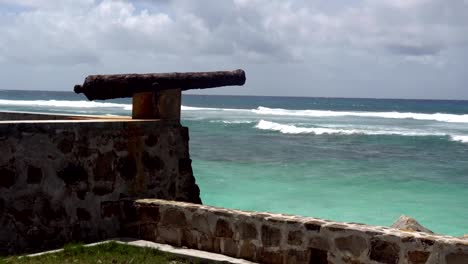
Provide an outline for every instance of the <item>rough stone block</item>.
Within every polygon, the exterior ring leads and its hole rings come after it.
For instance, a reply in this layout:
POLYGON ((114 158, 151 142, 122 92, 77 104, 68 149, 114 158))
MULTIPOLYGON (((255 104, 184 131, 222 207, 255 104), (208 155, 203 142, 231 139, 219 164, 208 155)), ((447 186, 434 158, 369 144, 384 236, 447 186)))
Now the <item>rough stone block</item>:
POLYGON ((367 248, 367 243, 365 239, 359 236, 355 235, 352 235, 348 236, 335 238, 335 245, 339 250, 344 251, 345 251, 356 257, 360 256, 367 248))
POLYGON ((320 232, 321 228, 323 224, 322 222, 314 221, 309 221, 305 223, 304 222, 305 229, 309 231, 313 231, 320 232))
POLYGON ((190 222, 189 223, 193 229, 198 231, 204 234, 211 235, 210 225, 209 225, 206 214, 201 213, 194 213, 190 222))
POLYGON ((118 171, 121 178, 128 181, 132 180, 136 177, 137 173, 137 167, 135 157, 132 156, 134 155, 128 155, 118 159, 117 164, 117 171, 118 171))
POLYGON ((77 208, 76 210, 76 214, 79 221, 89 221, 91 218, 91 214, 86 210, 88 209, 82 208, 77 208))
POLYGON ((369 256, 371 260, 377 261, 382 263, 391 264, 397 264, 399 260, 399 255, 400 247, 395 243, 383 240, 380 238, 372 238, 371 241, 370 254, 369 256))
POLYGON ((15 183, 16 181, 16 174, 14 170, 7 168, 0 168, 0 187, 8 188, 12 187, 15 183))
POLYGON ((148 206, 139 206, 136 208, 139 221, 144 222, 159 222, 160 218, 159 206, 157 205, 150 205, 148 206))
POLYGON ((259 261, 261 263, 276 264, 280 264, 284 263, 283 260, 283 252, 277 250, 269 251, 271 250, 266 250, 262 248, 260 248, 257 253, 257 261, 259 261))
POLYGON ((425 264, 427 261, 430 255, 430 252, 420 251, 411 251, 409 252, 408 252, 407 256, 409 264, 425 264))
POLYGON ((116 201, 103 201, 105 202, 101 202, 101 216, 102 218, 115 217, 119 217, 121 212, 120 202, 116 201))
POLYGON ((133 223, 138 221, 136 206, 134 201, 130 200, 122 200, 120 201, 121 205, 121 217, 123 222, 126 223, 133 223))
POLYGON ((85 169, 80 165, 72 163, 69 163, 68 165, 57 173, 57 176, 62 179, 65 183, 67 185, 72 185, 77 184, 80 182, 86 182, 88 179, 88 175, 85 169))
POLYGON ((258 237, 258 232, 256 226, 252 223, 247 222, 243 222, 239 224, 240 232, 240 239, 257 239, 258 237))
POLYGON ((273 227, 267 225, 263 225, 261 229, 261 234, 263 246, 268 247, 276 247, 280 245, 281 239, 281 231, 279 228, 273 227))
POLYGON ((99 155, 96 159, 93 172, 95 181, 106 181, 115 182, 116 175, 114 162, 117 157, 117 156, 114 151, 110 151, 99 155))
POLYGON ((313 248, 312 247, 309 251, 309 254, 310 258, 309 263, 320 264, 328 264, 328 253, 327 251, 313 248))
POLYGON ((311 248, 323 250, 327 251, 330 248, 328 240, 326 238, 319 236, 314 236, 309 239, 309 247, 311 248))
POLYGON ((215 235, 216 237, 229 238, 233 238, 233 234, 234 234, 230 224, 226 220, 222 219, 218 219, 217 224, 216 222, 215 235))
POLYGON ((199 248, 198 247, 199 233, 200 232, 187 229, 183 229, 182 232, 182 236, 181 245, 184 247, 195 249, 199 248))
POLYGON ((157 231, 157 224, 151 223, 142 223, 141 225, 140 223, 139 234, 139 238, 150 241, 155 241, 157 240, 156 236, 157 237, 156 233, 157 231))
POLYGON ((446 263, 449 264, 464 264, 468 263, 468 254, 466 253, 450 253, 445 256, 446 263))
POLYGON ((249 240, 245 240, 244 242, 243 240, 240 250, 240 254, 239 256, 240 258, 254 261, 256 260, 256 253, 257 249, 255 245, 249 240))
POLYGON ((238 257, 239 247, 239 241, 236 241, 232 239, 224 239, 223 244, 224 244, 223 253, 225 255, 233 257, 238 257))
POLYGON ((292 264, 308 264, 309 262, 310 257, 309 254, 310 252, 306 250, 297 250, 291 249, 289 250, 288 250, 286 255, 285 258, 285 263, 292 264))
POLYGON ((161 225, 167 227, 184 228, 187 226, 187 222, 186 217, 184 211, 183 212, 181 208, 169 208, 161 212, 162 216, 161 221, 161 225))
POLYGON ((204 234, 200 234, 199 239, 199 244, 198 249, 206 251, 213 252, 214 250, 214 240, 212 236, 209 236, 204 234))
POLYGON ((181 246, 181 234, 180 229, 176 228, 166 227, 162 227, 160 226, 157 228, 156 239, 157 242, 170 244, 176 246, 181 246))
POLYGON ((31 165, 29 165, 27 171, 27 183, 30 184, 40 184, 43 176, 42 169, 31 165))
POLYGON ((287 241, 289 245, 293 245, 298 246, 302 245, 303 241, 304 234, 302 231, 298 230, 294 231, 289 231, 288 233, 288 237, 287 241))

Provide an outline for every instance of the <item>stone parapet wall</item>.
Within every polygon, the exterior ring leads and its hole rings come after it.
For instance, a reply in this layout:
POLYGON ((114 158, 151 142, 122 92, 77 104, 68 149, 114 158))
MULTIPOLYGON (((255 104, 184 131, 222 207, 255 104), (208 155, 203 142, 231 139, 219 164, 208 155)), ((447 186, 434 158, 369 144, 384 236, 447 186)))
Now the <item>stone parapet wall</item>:
POLYGON ((134 202, 134 207, 122 213, 128 214, 125 230, 128 234, 142 239, 223 254, 262 263, 403 263, 416 264, 429 263, 452 264, 468 264, 468 240, 445 236, 433 235, 417 232, 408 232, 386 227, 369 226, 355 223, 341 223, 312 218, 287 215, 239 211, 185 203, 151 199, 142 199, 134 202))
MULTIPOLYGON (((0 254, 34 251, 62 246, 70 241, 96 241, 120 235, 120 198, 157 198, 200 203, 199 190, 192 173, 188 142, 188 129, 176 121, 142 120, 84 120, 0 121, 0 254)), ((35 115, 26 114, 23 118, 34 118, 35 115)), ((18 118, 18 113, 11 116, 18 118)))

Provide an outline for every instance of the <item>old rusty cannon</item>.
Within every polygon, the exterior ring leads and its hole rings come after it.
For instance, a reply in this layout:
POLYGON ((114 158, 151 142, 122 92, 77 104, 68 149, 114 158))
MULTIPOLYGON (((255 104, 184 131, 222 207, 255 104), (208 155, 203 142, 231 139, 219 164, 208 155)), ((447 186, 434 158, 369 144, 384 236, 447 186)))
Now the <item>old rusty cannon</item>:
POLYGON ((241 86, 246 82, 245 71, 240 70, 229 71, 170 73, 130 74, 100 75, 91 75, 87 77, 82 85, 75 85, 74 90, 77 93, 82 93, 90 100, 101 100, 132 97, 132 119, 180 119, 181 99, 181 91, 196 89, 202 89, 219 87, 224 86, 241 86))

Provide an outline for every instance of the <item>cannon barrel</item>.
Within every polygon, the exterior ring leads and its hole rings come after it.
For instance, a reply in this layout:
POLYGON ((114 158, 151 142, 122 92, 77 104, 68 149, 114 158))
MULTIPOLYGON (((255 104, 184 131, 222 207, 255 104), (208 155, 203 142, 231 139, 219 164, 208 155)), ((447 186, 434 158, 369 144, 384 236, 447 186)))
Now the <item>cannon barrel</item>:
POLYGON ((133 74, 97 75, 91 75, 87 77, 82 85, 75 85, 74 89, 75 93, 82 93, 90 100, 101 100, 119 98, 132 97, 135 93, 154 92, 171 89, 179 89, 183 90, 212 88, 223 86, 231 86, 235 85, 240 86, 244 84, 246 80, 245 73, 242 69, 231 71, 195 72, 177 73, 179 72, 170 73, 133 74))

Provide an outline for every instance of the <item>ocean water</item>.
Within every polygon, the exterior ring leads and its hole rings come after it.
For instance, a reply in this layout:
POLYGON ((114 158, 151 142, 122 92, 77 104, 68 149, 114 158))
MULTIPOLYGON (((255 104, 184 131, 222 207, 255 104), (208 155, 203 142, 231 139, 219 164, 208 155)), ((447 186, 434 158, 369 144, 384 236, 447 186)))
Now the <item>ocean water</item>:
MULTIPOLYGON (((202 199, 205 204, 239 209, 295 214, 335 220, 389 226, 402 214, 414 217, 421 223, 435 232, 458 236, 468 234, 468 101, 394 100, 361 99, 217 96, 183 95, 182 123, 190 128, 190 149, 195 177, 200 187, 202 199)), ((127 99, 93 102, 86 101, 84 97, 66 92, 48 92, 0 91, 0 110, 86 114, 131 115, 131 101, 127 99)))

